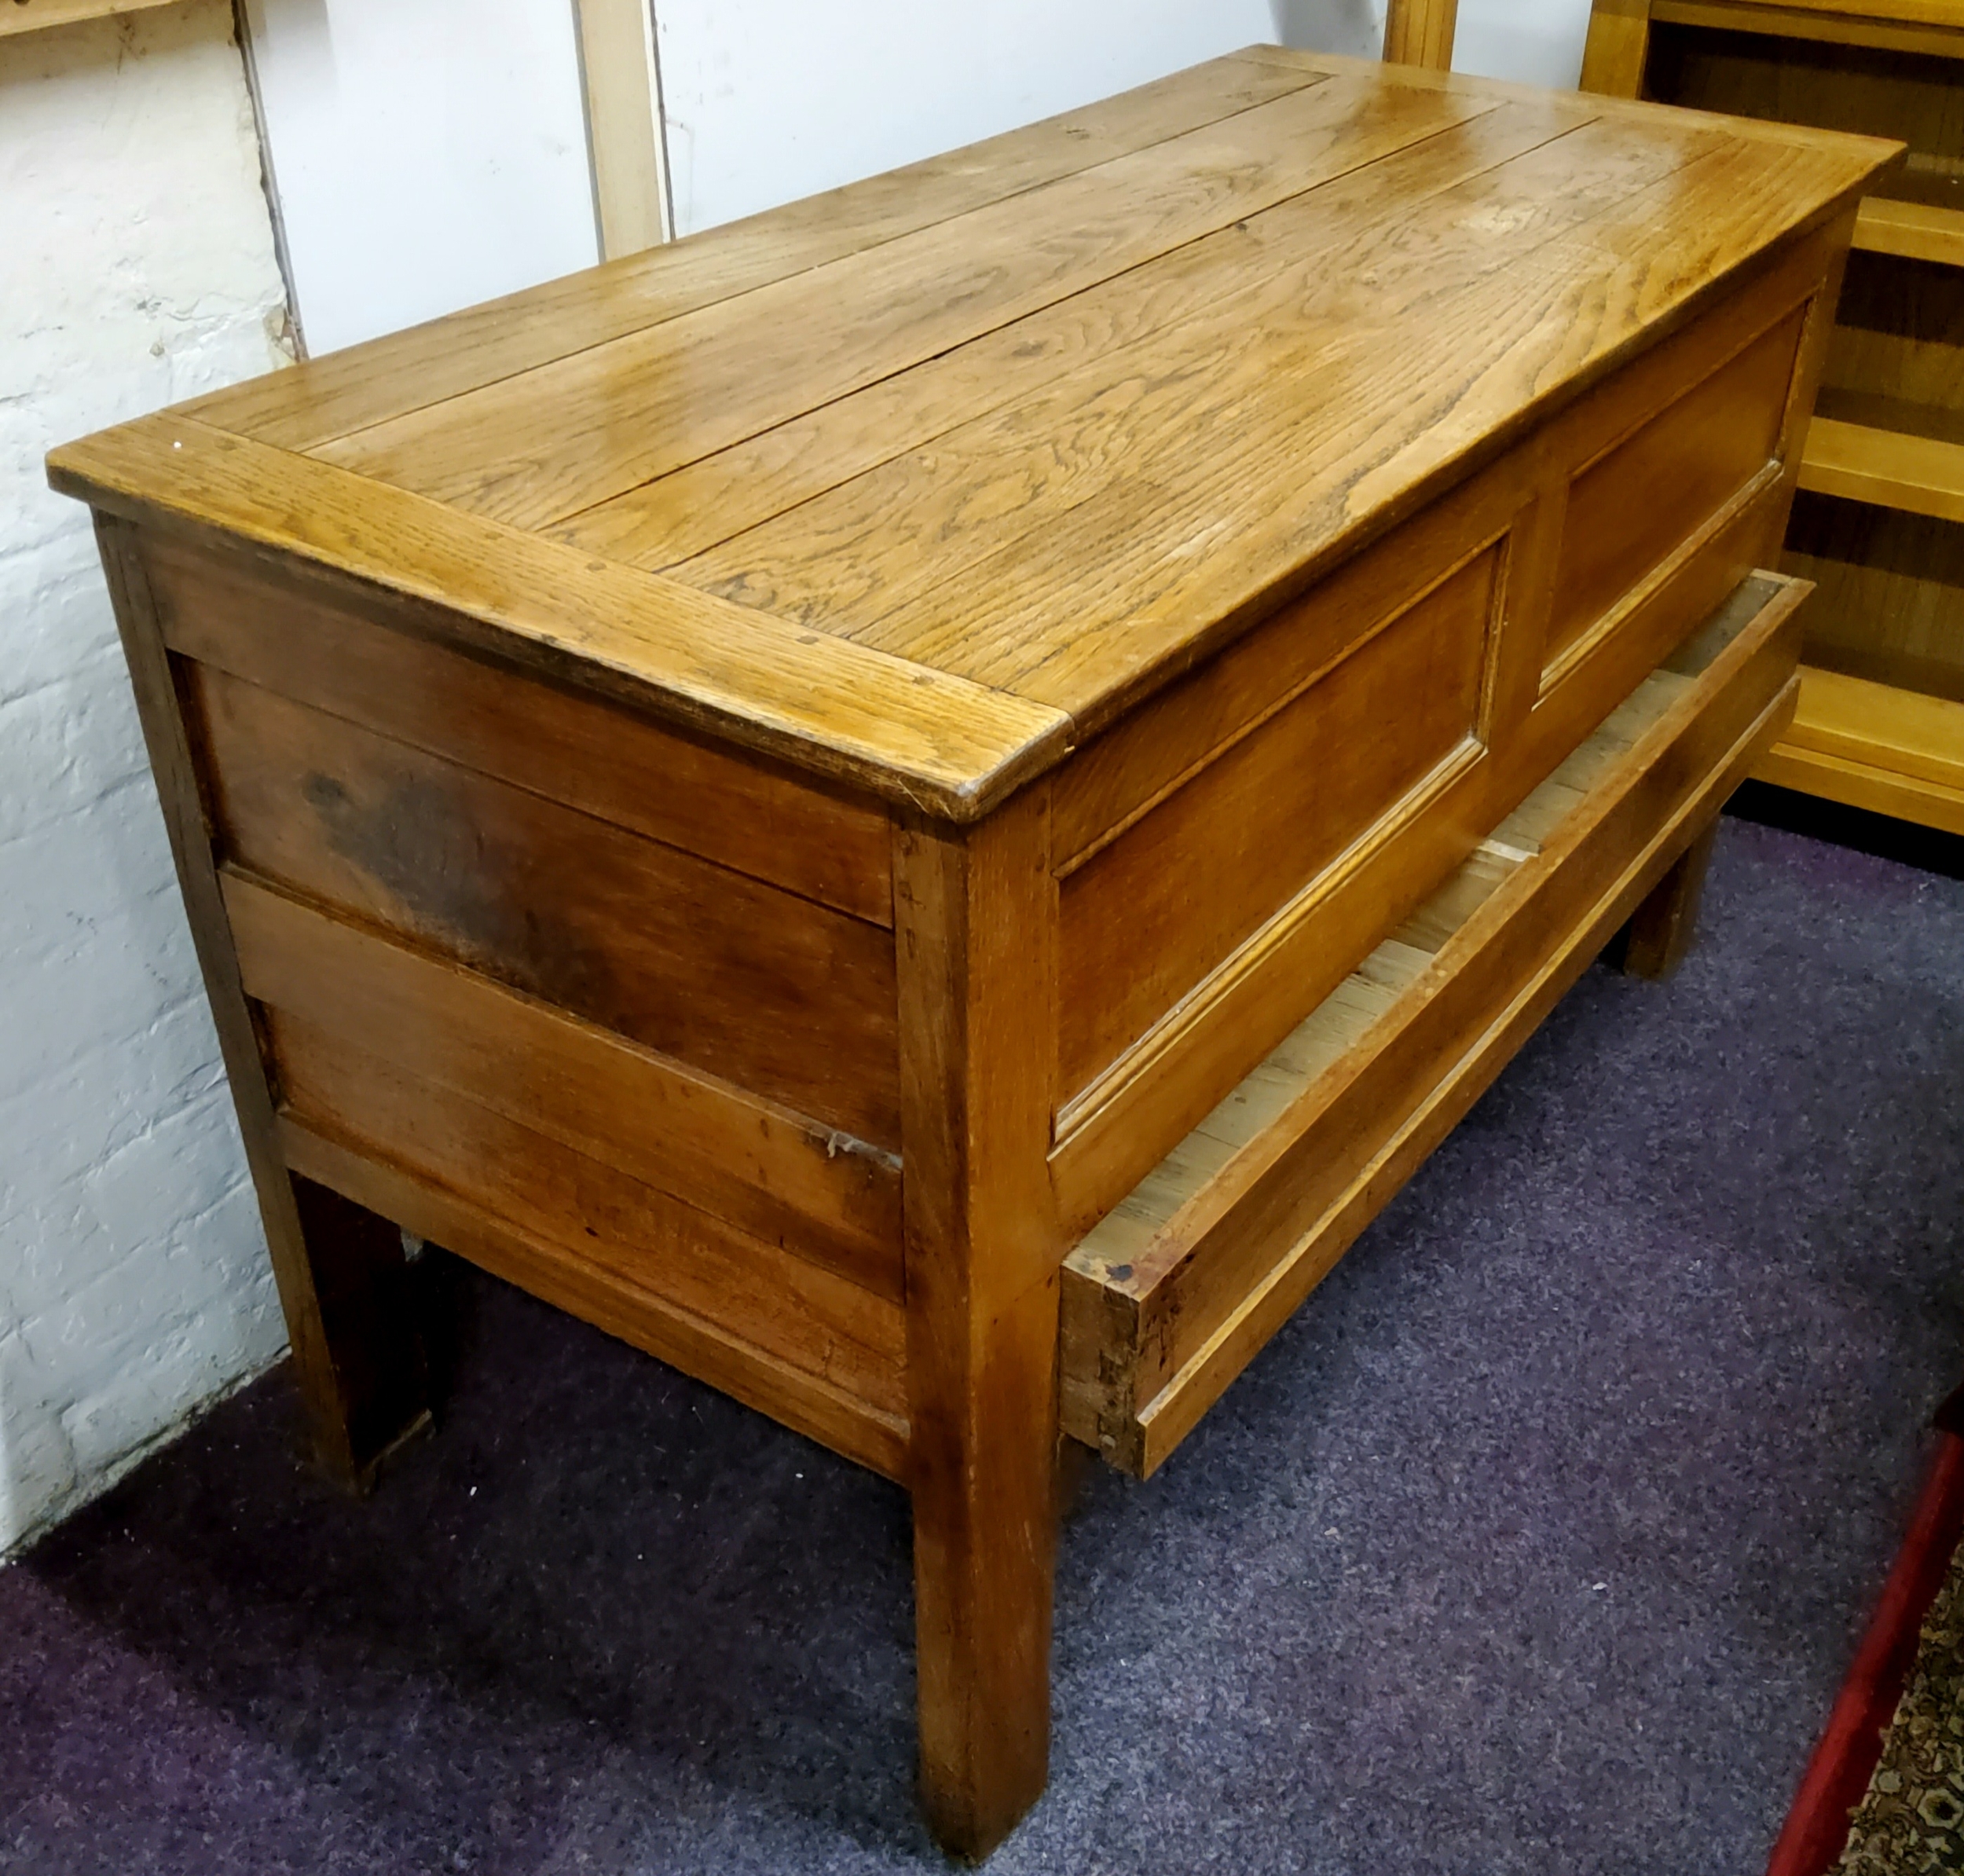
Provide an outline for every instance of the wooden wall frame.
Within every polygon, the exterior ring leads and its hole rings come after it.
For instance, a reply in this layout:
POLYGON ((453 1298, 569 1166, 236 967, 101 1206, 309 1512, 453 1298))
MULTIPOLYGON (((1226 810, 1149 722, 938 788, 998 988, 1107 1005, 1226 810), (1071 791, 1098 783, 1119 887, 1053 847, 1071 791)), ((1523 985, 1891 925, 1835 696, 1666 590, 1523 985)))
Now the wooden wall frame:
POLYGON ((1411 64, 1441 71, 1450 71, 1457 30, 1457 0, 1388 0, 1383 58, 1388 63, 1411 64))
POLYGON ((672 240, 674 230, 661 104, 658 46, 651 0, 574 0, 600 258, 611 260, 672 240))
MULTIPOLYGON (((672 240, 676 232, 663 120, 658 54, 652 0, 574 0, 601 257, 608 260, 672 240)), ((1389 0, 1383 57, 1387 61, 1449 71, 1456 35, 1458 0, 1389 0)), ((90 0, 35 0, 38 5, 89 4, 90 0)))

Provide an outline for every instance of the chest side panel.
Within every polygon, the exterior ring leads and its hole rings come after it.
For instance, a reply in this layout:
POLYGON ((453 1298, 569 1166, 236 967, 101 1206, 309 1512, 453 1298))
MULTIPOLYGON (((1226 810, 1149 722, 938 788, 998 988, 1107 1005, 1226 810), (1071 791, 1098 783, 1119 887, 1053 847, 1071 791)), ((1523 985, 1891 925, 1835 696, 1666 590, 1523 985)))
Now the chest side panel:
POLYGON ((1451 496, 1420 515, 1075 757, 1058 787, 1062 1001, 1055 1167, 1065 1214, 1080 1227, 1120 1197, 1613 709, 1751 570, 1775 555, 1793 478, 1783 456, 1812 391, 1809 316, 1832 267, 1832 239, 1821 236, 1758 273, 1681 332, 1634 361, 1451 496))
POLYGON ((248 992, 260 1005, 272 1070, 292 1119, 489 1202, 491 1164, 469 1141, 521 1136, 561 1184, 625 1218, 638 1207, 705 1215, 731 1243, 771 1246, 897 1303, 900 1282, 897 1082, 889 831, 882 811, 394 628, 309 578, 152 538, 146 564, 193 745, 248 992), (390 1120, 408 1089, 471 1123, 409 1129, 390 1120))
POLYGON ((1060 895, 1064 951, 1061 1086, 1077 1093, 1301 889, 1388 823, 1415 816, 1484 760, 1482 713, 1490 625, 1502 586, 1504 548, 1494 544, 1390 620, 1372 621, 1361 639, 1251 732, 1233 742, 1063 878, 1060 895))

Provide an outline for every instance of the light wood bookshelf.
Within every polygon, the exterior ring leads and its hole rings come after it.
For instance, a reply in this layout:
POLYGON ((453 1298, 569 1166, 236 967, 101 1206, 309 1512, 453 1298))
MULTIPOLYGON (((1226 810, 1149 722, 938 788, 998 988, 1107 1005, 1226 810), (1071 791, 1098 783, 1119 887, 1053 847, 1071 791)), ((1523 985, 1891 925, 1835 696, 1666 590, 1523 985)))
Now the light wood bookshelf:
POLYGON ((1911 149, 1907 166, 1862 207, 1819 410, 1806 440, 1786 565, 1821 588, 1808 613, 1808 672, 1794 728, 1757 771, 1759 779, 1951 832, 1964 832, 1964 0, 1596 0, 1583 76, 1585 90, 1902 138, 1911 149))

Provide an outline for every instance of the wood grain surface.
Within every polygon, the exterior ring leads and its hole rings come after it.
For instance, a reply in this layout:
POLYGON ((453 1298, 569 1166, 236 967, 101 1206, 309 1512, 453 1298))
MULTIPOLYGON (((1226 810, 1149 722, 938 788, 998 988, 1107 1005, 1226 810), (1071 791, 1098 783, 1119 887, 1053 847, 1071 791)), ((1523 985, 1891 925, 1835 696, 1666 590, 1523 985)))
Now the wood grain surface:
POLYGON ((145 541, 146 564, 167 646, 194 661, 647 837, 883 926, 892 924, 889 820, 880 805, 814 786, 810 778, 653 723, 619 705, 396 628, 319 581, 294 570, 252 563, 243 553, 201 551, 165 535, 145 541))
POLYGON ((1724 610, 1784 525, 1859 196, 1898 159, 1895 145, 1262 47, 1116 100, 67 445, 49 460, 54 485, 94 504, 321 1448, 355 1477, 420 1413, 419 1373, 386 1295, 389 1223, 432 1238, 904 1483, 912 1496, 922 1793, 941 1845, 977 1860, 1013 1829, 1045 1783, 1060 1416, 1148 1471, 1238 1372, 1629 910, 1658 887, 1634 961, 1668 963, 1690 930, 1692 837, 1791 705, 1796 593, 1724 610))
POLYGON ((958 837, 931 824, 896 828, 896 862, 907 1154, 904 1170, 910 1482, 913 1498, 922 1790, 931 1823, 944 1847, 968 1862, 987 1856, 1042 1791, 1047 1775, 1053 1581, 1056 1542, 1059 1270, 1064 1250, 1044 1163, 1051 1107, 1048 1051, 1031 1043, 1055 1031, 1057 987, 1049 786, 1039 784, 980 828, 958 837))
POLYGON ((777 417, 833 400, 1064 299, 1478 113, 1477 104, 1346 79, 1316 85, 1236 117, 1230 135, 1211 128, 1191 132, 1002 202, 939 222, 892 242, 321 446, 322 458, 515 525, 533 528, 615 495, 768 427, 777 417))
MULTIPOLYGON (((852 1148, 812 1121, 615 1036, 555 1009, 228 868, 223 882, 244 984, 255 1001, 318 1034, 338 1033, 365 1054, 392 1064, 427 1086, 441 1087, 826 1268, 895 1303, 901 1299, 900 1174, 892 1156, 852 1148)), ((284 1061, 277 1075, 289 1100, 295 1087, 284 1061)))
POLYGON ((217 771, 212 808, 227 856, 262 878, 386 929, 654 1050, 735 1082, 861 1141, 897 1150, 899 1130, 892 938, 888 933, 207 669, 190 668, 191 698, 217 771))
MULTIPOLYGON (((1254 315, 1265 302, 1249 298, 1248 269, 1275 247, 1311 203, 1300 199, 1237 222, 855 394, 781 423, 753 438, 567 518, 551 531, 581 546, 653 569, 675 566, 900 456, 1079 367, 1112 357, 1142 338, 1229 299, 1254 315)), ((1491 100, 1448 137, 1431 138, 1384 159, 1347 181, 1347 195, 1398 188, 1421 199, 1582 127, 1592 114, 1573 100, 1551 97, 1506 104, 1491 100)), ((1328 207, 1328 190, 1313 198, 1320 213, 1328 207)))
POLYGON ((972 819, 1069 749, 1072 727, 1064 713, 795 626, 335 468, 166 412, 53 453, 49 478, 56 488, 207 548, 282 557, 395 626, 504 658, 578 689, 591 691, 958 821, 972 819))
POLYGON ((306 449, 872 248, 980 207, 993 204, 1325 81, 1324 71, 1235 56, 1210 62, 1073 111, 581 273, 577 273, 208 396, 185 408, 219 427, 291 449, 306 449))
MULTIPOLYGON (((427 1164, 400 1162, 387 1142, 317 1131, 291 1111, 280 1117, 279 1138, 295 1171, 672 1365, 891 1479, 907 1477, 907 1420, 830 1377, 840 1367, 825 1340, 804 1328, 801 1347, 818 1354, 818 1367, 785 1358, 771 1345, 801 1330, 775 1314, 801 1293, 801 1271, 775 1272, 760 1248, 596 1163, 548 1154, 542 1193, 556 1202, 547 1217, 516 1192, 507 1203, 498 1182, 508 1154, 523 1171, 525 1142, 485 1112, 451 1108, 453 1122, 469 1138, 471 1125, 491 1130, 478 1138, 480 1185, 438 1177, 445 1136, 430 1141, 439 1156, 427 1164), (643 1248, 650 1236, 685 1277, 697 1259, 726 1287, 701 1295, 707 1314, 678 1299, 643 1248)), ((867 1376, 886 1376, 878 1311, 862 1313, 854 1359, 867 1376)), ((448 1105, 441 1092, 411 1088, 411 1116, 440 1114, 448 1105)), ((391 1079, 386 1074, 363 1083, 361 1098, 374 1098, 391 1079)))
POLYGON ((1075 1094, 1336 856, 1456 758, 1475 755, 1500 554, 1489 549, 1379 632, 1365 645, 1064 878, 1061 891, 1060 1092, 1075 1094), (1357 734, 1365 723, 1384 726, 1376 735, 1357 734))
POLYGON ((57 484, 122 514, 250 541, 337 578, 378 587, 432 636, 945 819, 971 822, 1034 776, 1720 299, 1736 278, 1841 214, 1894 157, 1881 143, 1545 93, 1437 72, 1255 48, 1102 106, 506 301, 56 453, 57 484))
POLYGON ((137 529, 113 518, 97 517, 97 536, 192 940, 207 991, 280 1294, 313 1457, 332 1475, 356 1490, 368 1489, 391 1452, 429 1427, 427 1373, 413 1316, 404 1304, 400 1240, 391 1262, 387 1226, 290 1175, 284 1155, 251 1005, 242 981, 200 778, 208 771, 208 753, 192 747, 137 529))

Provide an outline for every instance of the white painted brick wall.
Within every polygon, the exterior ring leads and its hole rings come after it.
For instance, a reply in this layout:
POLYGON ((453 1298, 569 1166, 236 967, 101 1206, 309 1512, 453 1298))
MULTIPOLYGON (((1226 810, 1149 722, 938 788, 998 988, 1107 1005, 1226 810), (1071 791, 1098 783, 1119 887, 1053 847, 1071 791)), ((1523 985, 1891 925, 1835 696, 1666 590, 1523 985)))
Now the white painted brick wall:
POLYGON ((268 335, 282 301, 248 94, 226 0, 189 0, 181 6, 0 39, 0 1555, 79 1503, 156 1438, 280 1352, 284 1332, 85 510, 46 490, 42 458, 51 445, 270 368, 278 358, 268 335))

